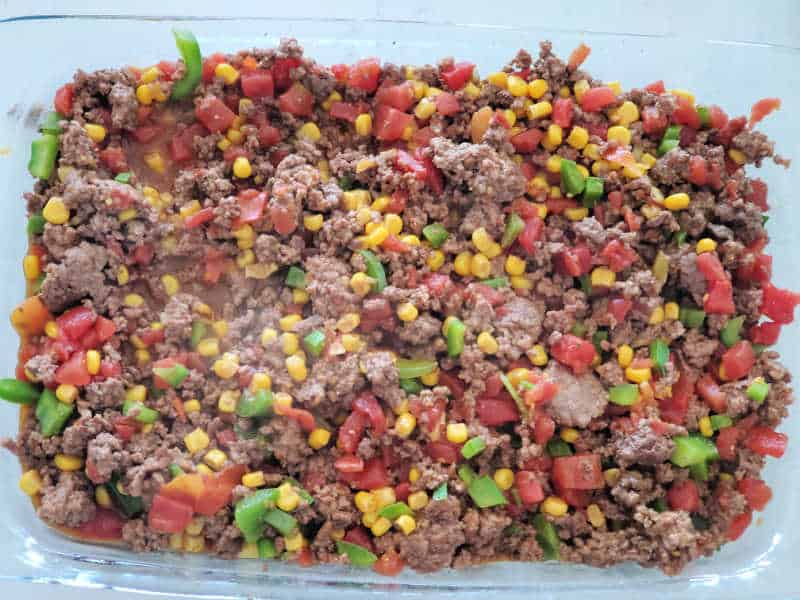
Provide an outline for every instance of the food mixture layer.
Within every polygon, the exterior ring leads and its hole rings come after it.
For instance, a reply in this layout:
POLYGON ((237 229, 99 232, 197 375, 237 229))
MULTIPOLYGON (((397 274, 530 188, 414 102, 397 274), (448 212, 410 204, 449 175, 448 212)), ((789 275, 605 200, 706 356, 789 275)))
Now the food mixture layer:
POLYGON ((662 81, 628 91, 580 70, 590 48, 582 45, 563 63, 544 41, 536 58, 522 49, 506 67, 481 79, 472 63, 449 60, 418 68, 366 60, 326 67, 304 56, 297 42, 202 58, 193 34, 175 32, 183 61, 76 74, 59 92, 32 148, 30 172, 40 180, 26 196, 30 247, 23 266, 31 294, 11 315, 22 341, 16 378, 0 381, 0 397, 23 405, 20 436, 6 443, 24 465, 21 487, 46 522, 87 540, 117 540, 138 551, 175 550, 244 558, 349 564, 395 575, 405 566, 424 572, 497 560, 559 560, 603 566, 630 560, 671 573, 741 535, 773 493, 759 475, 767 456, 781 457, 788 437, 775 431, 792 400, 789 374, 771 348, 800 297, 773 284, 766 227, 767 185, 746 175, 744 166, 772 159, 787 166, 755 124, 781 104, 776 98, 757 101, 748 120, 699 103, 688 90, 666 90, 662 81))

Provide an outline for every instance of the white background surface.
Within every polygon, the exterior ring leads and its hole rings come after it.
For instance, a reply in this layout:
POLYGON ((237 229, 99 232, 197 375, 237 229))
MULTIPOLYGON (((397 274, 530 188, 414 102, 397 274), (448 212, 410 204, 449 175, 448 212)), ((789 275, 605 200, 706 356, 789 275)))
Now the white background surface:
MULTIPOLYGON (((500 2, 452 2, 440 0, 338 0, 331 2, 308 0, 298 4, 272 1, 239 3, 198 0, 187 2, 140 0, 134 3, 88 1, 76 4, 48 1, 35 3, 16 0, 0 0, 0 19, 31 14, 129 14, 175 16, 187 15, 206 16, 243 16, 261 14, 276 17, 317 17, 450 22, 499 26, 517 24, 558 29, 563 28, 664 37, 678 35, 696 38, 788 46, 800 46, 800 1, 790 0, 727 2, 719 0, 627 0, 551 2, 504 0, 500 2)), ((93 600, 102 598, 140 600, 145 596, 125 593, 25 584, 0 584, 0 598, 48 598, 54 600, 93 600)), ((532 46, 537 40, 520 40, 520 45, 532 46)), ((19 40, 21 53, 25 46, 31 40, 19 40)), ((438 54, 447 55, 448 49, 443 47, 438 54)))

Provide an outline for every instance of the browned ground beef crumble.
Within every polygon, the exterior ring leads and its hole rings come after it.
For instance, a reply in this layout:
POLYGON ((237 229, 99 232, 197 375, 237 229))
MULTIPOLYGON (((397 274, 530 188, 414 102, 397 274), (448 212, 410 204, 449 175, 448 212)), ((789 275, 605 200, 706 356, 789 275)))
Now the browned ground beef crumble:
MULTIPOLYGON (((230 505, 193 523, 193 531, 170 536, 153 528, 146 513, 176 464, 187 473, 204 472, 208 449, 224 452, 218 471, 237 464, 262 473, 267 487, 293 476, 315 499, 293 511, 314 561, 343 562, 334 542, 370 521, 353 503, 359 476, 342 477, 333 464, 345 454, 337 428, 354 410, 353 401, 367 392, 376 398, 388 424, 380 436, 369 425, 354 450, 356 461, 386 463, 387 484, 403 494, 427 491, 428 503, 415 511, 415 531, 360 529, 378 556, 396 551, 407 566, 422 572, 501 559, 536 561, 545 557, 533 521, 538 512, 556 527, 562 560, 604 566, 630 560, 674 574, 695 558, 713 553, 750 511, 740 481, 758 478, 765 459, 739 436, 731 457, 710 463, 708 479, 693 483, 699 499, 691 511, 676 509, 667 492, 690 479, 690 470, 671 463, 676 438, 707 427, 709 414, 726 414, 749 427, 777 427, 792 400, 789 375, 771 350, 763 350, 747 373, 735 381, 717 383, 726 401, 713 407, 690 387, 679 418, 662 418, 681 375, 692 381, 713 372, 726 349, 718 336, 733 315, 708 314, 701 328, 686 328, 669 303, 703 308, 710 286, 697 264, 697 241, 709 237, 732 285, 735 314, 744 318, 743 337, 762 316, 762 285, 734 275, 758 254, 750 249, 766 235, 751 179, 734 159, 757 164, 774 155, 772 142, 750 128, 686 128, 679 147, 658 158, 656 147, 679 104, 677 95, 636 89, 620 94, 600 111, 588 112, 572 97, 570 127, 549 150, 555 115, 531 116, 530 105, 603 84, 557 58, 546 41, 535 59, 522 50, 503 71, 546 82, 546 91, 531 101, 477 77, 456 91, 440 76, 453 68, 452 60, 410 71, 414 107, 427 89, 439 88, 457 101, 454 114, 418 118, 413 128, 429 135, 390 144, 357 133, 353 123, 329 115, 331 101, 360 102, 378 124, 375 96, 341 82, 289 40, 276 49, 244 51, 220 58, 241 72, 253 61, 264 70, 289 57, 298 59, 289 76, 313 95, 313 112, 302 118, 280 109, 283 90, 245 102, 238 84, 213 76, 194 91, 195 107, 216 96, 239 114, 232 135, 197 127, 191 101, 140 103, 141 73, 130 68, 75 74, 73 107, 62 123, 57 173, 25 196, 30 214, 40 213, 52 196, 61 199, 71 215, 65 224, 48 223, 30 242, 41 250, 45 278, 38 295, 53 315, 80 304, 113 321, 117 332, 98 349, 104 359, 122 367, 79 388, 76 411, 62 433, 46 438, 31 415, 10 447, 41 479, 38 515, 55 526, 80 527, 98 515, 96 488, 114 480, 126 495, 142 497, 144 512, 124 523, 121 539, 137 552, 181 547, 235 558, 244 547, 232 506, 254 490, 237 484, 230 505), (503 425, 486 425, 480 406, 498 375, 520 367, 559 386, 550 400, 503 425), (538 501, 522 506, 516 486, 507 493, 508 504, 479 509, 456 471, 463 462, 490 478, 501 468, 532 473, 544 496, 565 497, 569 511, 548 510, 538 501), (254 374, 269 376, 273 395, 286 394, 332 435, 328 443, 313 449, 303 416, 275 414, 265 419, 244 418, 221 408, 220 395, 246 390, 254 374), (499 243, 511 211, 549 211, 530 252, 515 244, 489 262, 481 278, 460 274, 456 256, 476 255, 475 230, 499 243), (550 424, 570 451, 602 459, 602 484, 583 491, 556 489, 547 448, 536 429, 550 424), (352 276, 365 271, 365 225, 380 226, 390 209, 402 197, 400 251, 384 245, 371 248, 387 272, 388 284, 380 293, 361 291, 352 276), (668 342, 671 353, 664 368, 641 386, 635 406, 609 404, 609 389, 628 381, 617 352, 629 345, 635 360, 646 361, 656 338, 668 342), (609 285, 590 287, 558 266, 575 247, 588 247, 593 268, 607 264, 602 251, 614 240, 632 254, 609 285), (558 205, 567 196, 551 157, 574 161, 604 179, 604 198, 581 214, 581 203, 558 205), (636 107, 636 118, 627 123, 635 160, 632 175, 606 159, 616 146, 605 139, 607 128, 619 122, 622 103, 636 107), (434 447, 448 446, 445 425, 461 422, 487 445, 475 458, 448 463, 434 447), (149 388, 144 404, 160 413, 157 422, 127 435, 119 427, 125 395, 137 384, 149 388), (306 377, 292 378, 287 369, 285 328, 300 340, 313 331, 325 332, 325 351, 318 357, 305 350, 306 377), (423 378, 421 392, 401 389, 396 358, 437 359, 440 372, 423 378), (596 360, 583 372, 555 350, 569 334, 597 343, 596 360), (190 371, 176 389, 153 389, 153 362, 178 355, 190 371), (218 375, 218 356, 200 356, 189 340, 200 323, 234 365, 234 377, 218 375), (241 192, 250 188, 267 193, 263 217, 238 230, 241 192), (507 255, 521 257, 526 271, 495 291, 475 283, 477 279, 507 277, 507 255), (464 350, 449 357, 443 327, 450 316, 465 324, 464 350), (442 223, 450 235, 437 253, 421 233, 430 223, 442 223), (179 135, 190 141, 193 159, 175 163, 166 144, 179 135), (531 151, 509 140, 531 128, 546 136, 531 151), (720 181, 690 184, 694 156, 720 181), (770 386, 765 401, 756 403, 744 391, 759 376, 770 386), (305 271, 305 291, 292 290, 285 282, 289 265, 305 271), (428 170, 422 178, 397 166, 401 150, 428 170), (184 437, 198 429, 208 434, 208 446, 192 454, 184 437), (664 198, 685 191, 692 200, 684 210, 665 209, 664 198), (85 466, 69 473, 56 467, 56 455, 79 457, 85 466), (506 110, 481 129, 472 116, 485 107, 506 110), (413 433, 401 436, 395 421, 410 410, 417 419, 413 433), (246 157, 251 172, 240 178, 232 172, 235 157, 246 157), (84 125, 103 124, 106 138, 96 143, 84 125), (629 311, 620 321, 610 305, 628 299, 629 311), (210 217, 196 228, 185 226, 202 208, 210 217), (575 127, 588 133, 583 144, 567 139, 575 127), (152 140, 137 142, 148 124, 158 128, 152 140), (497 345, 490 353, 477 339, 483 332, 497 345), (653 263, 666 260, 666 277, 655 277, 653 263), (663 126, 654 133, 643 126, 644 115, 663 126), (409 321, 397 315, 410 304, 418 315, 409 321), (449 485, 446 499, 429 498, 445 482, 449 485), (129 185, 113 180, 120 171, 132 172, 129 185), (164 274, 178 279, 179 292, 165 285, 164 274), (300 127, 315 122, 319 135, 300 127), (281 140, 268 140, 268 124, 281 140), (119 148, 127 165, 113 161, 119 148)), ((36 349, 24 362, 28 378, 54 388, 61 362, 45 334, 26 341, 36 349)), ((405 81, 406 70, 384 63, 379 80, 392 85, 405 81)), ((167 99, 174 82, 163 72, 155 84, 167 99)), ((288 542, 267 525, 279 553, 288 542)), ((510 395, 494 390, 509 411, 510 395)))

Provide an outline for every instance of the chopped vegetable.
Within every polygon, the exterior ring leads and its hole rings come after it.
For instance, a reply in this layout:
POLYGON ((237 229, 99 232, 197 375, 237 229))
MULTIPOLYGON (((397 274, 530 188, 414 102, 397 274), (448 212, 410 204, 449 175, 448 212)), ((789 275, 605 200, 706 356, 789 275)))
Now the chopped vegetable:
POLYGON ((746 391, 747 397, 758 403, 763 403, 767 396, 770 388, 769 384, 762 380, 754 380, 748 387, 746 391))
POLYGON ((268 488, 260 490, 238 502, 234 511, 234 520, 247 542, 254 543, 260 538, 264 528, 267 511, 273 509, 279 497, 279 492, 277 488, 268 488))
POLYGON ((459 467, 457 471, 459 477, 464 483, 468 485, 477 477, 477 473, 468 465, 464 464, 459 467))
POLYGON ((184 470, 178 465, 174 463, 169 465, 168 469, 172 478, 175 478, 185 474, 184 470))
POLYGON ((537 532, 536 539, 544 553, 543 560, 559 560, 560 556, 560 540, 557 532, 553 524, 549 522, 544 514, 539 513, 534 516, 533 521, 534 526, 537 532))
POLYGON ((498 277, 500 278, 486 279, 481 281, 481 284, 496 289, 509 286, 509 280, 504 277, 498 277))
POLYGON ((267 510, 263 517, 264 523, 270 525, 282 535, 287 537, 296 531, 298 524, 296 519, 288 513, 280 509, 274 508, 276 509, 267 510))
POLYGON ((568 443, 560 439, 555 438, 549 440, 546 445, 547 454, 552 457, 558 457, 571 456, 573 453, 572 449, 568 443))
POLYGON ((420 359, 398 359, 395 364, 398 371, 398 375, 401 380, 418 378, 431 373, 435 371, 438 365, 436 361, 420 359))
POLYGON ((32 176, 41 179, 49 179, 55 167, 56 159, 58 152, 58 137, 50 133, 46 133, 31 143, 31 156, 28 165, 28 170, 32 176))
POLYGON ((373 285, 373 291, 379 293, 383 291, 387 285, 387 279, 385 270, 382 264, 378 259, 375 254, 368 250, 361 250, 360 253, 364 259, 366 266, 366 272, 368 276, 372 278, 375 282, 373 285))
POLYGON ((40 212, 29 217, 27 225, 27 233, 30 235, 41 235, 44 231, 45 226, 47 222, 45 218, 41 214, 40 212))
POLYGON ((0 380, 0 399, 16 404, 27 405, 33 404, 40 397, 40 392, 37 387, 29 383, 12 378, 4 378, 0 380))
POLYGON ((679 314, 679 320, 687 327, 696 329, 702 327, 705 320, 706 314, 704 310, 690 307, 680 307, 679 314))
POLYGON ((264 560, 273 559, 277 557, 277 551, 276 546, 274 540, 267 538, 262 538, 257 543, 258 553, 259 559, 264 560))
POLYGON ((297 289, 306 289, 306 272, 293 265, 288 269, 285 281, 286 285, 289 287, 297 289))
POLYGON ((133 411, 135 420, 141 423, 148 424, 156 422, 160 416, 159 412, 145 406, 140 402, 127 400, 123 403, 122 412, 126 416, 133 411))
POLYGON ((400 379, 399 384, 401 388, 408 394, 417 394, 424 389, 421 383, 415 378, 407 378, 405 379, 400 379))
POLYGON ((60 125, 60 121, 65 120, 64 116, 57 112, 52 111, 47 113, 44 120, 40 126, 39 131, 44 134, 60 135, 62 133, 62 129, 60 125))
POLYGON ((664 374, 666 365, 669 359, 669 355, 670 353, 668 345, 661 339, 656 339, 651 342, 649 349, 650 353, 650 357, 653 363, 653 366, 662 374, 664 374))
POLYGON ((724 415, 710 415, 710 422, 713 430, 717 431, 725 427, 729 427, 733 425, 733 421, 730 416, 724 415))
POLYGON ((184 77, 174 84, 171 93, 171 99, 176 100, 181 100, 191 95, 201 80, 203 67, 201 54, 198 42, 193 33, 187 30, 174 29, 173 33, 177 47, 185 64, 184 77))
POLYGON ((257 418, 266 416, 271 414, 274 400, 274 396, 270 390, 260 389, 254 393, 246 390, 240 399, 237 405, 236 410, 237 415, 246 418, 257 418))
POLYGON ((448 495, 448 487, 446 482, 435 489, 432 495, 432 501, 440 501, 446 499, 448 495))
POLYGON ((487 476, 483 476, 472 479, 468 484, 468 492, 471 497, 477 506, 481 508, 489 508, 495 506, 507 504, 507 500, 493 479, 487 476))
POLYGON ((304 337, 304 344, 306 348, 313 356, 318 357, 321 355, 324 349, 326 338, 324 331, 320 330, 313 330, 304 337))
POLYGON ((720 338, 726 347, 730 348, 736 344, 737 342, 741 340, 741 332, 745 318, 744 316, 739 316, 729 320, 725 325, 720 332, 720 338))
POLYGON ((719 454, 716 447, 713 442, 706 438, 696 434, 690 434, 683 436, 675 436, 673 440, 675 444, 675 449, 670 459, 673 464, 680 467, 686 467, 706 462, 706 461, 719 459, 719 454))
POLYGON ((593 208, 597 201, 602 198, 604 190, 604 180, 599 177, 590 176, 586 178, 582 201, 587 208, 593 208))
POLYGON ((637 403, 639 399, 639 389, 637 385, 630 383, 624 383, 612 387, 609 391, 609 401, 620 406, 631 406, 637 403))
POLYGON ((378 511, 379 516, 384 517, 392 521, 393 521, 402 515, 413 515, 413 512, 405 502, 399 501, 385 506, 378 511))
POLYGON ((172 387, 175 388, 179 387, 189 374, 189 370, 182 364, 178 363, 170 367, 157 367, 153 368, 153 373, 172 387))
POLYGON ((132 176, 132 172, 123 172, 116 175, 114 179, 116 182, 124 184, 129 184, 132 176))
POLYGON ((337 539, 336 544, 338 554, 346 554, 351 564, 358 567, 370 567, 378 560, 377 556, 369 550, 360 545, 337 539))
POLYGON ((192 323, 191 332, 190 343, 193 348, 196 348, 201 341, 206 337, 208 330, 206 324, 201 321, 195 321, 192 323))
POLYGON ((518 409, 523 416, 527 418, 528 408, 518 392, 511 383, 507 376, 503 372, 499 376, 504 387, 508 392, 516 404, 518 409))
POLYGON ((560 161, 561 168, 561 182, 568 196, 577 196, 585 189, 586 179, 578 169, 575 161, 564 159, 560 161))
POLYGON ((447 348, 448 356, 455 358, 461 355, 464 349, 464 341, 466 328, 463 322, 456 318, 452 318, 448 326, 446 333, 447 348))
POLYGON ((128 495, 120 491, 120 485, 119 483, 120 477, 116 472, 112 477, 110 481, 105 487, 118 509, 122 512, 125 517, 131 518, 145 511, 144 501, 141 497, 128 495))
POLYGON ((525 221, 516 213, 512 212, 507 218, 503 235, 501 239, 501 247, 506 248, 510 247, 525 228, 525 221))
POLYGON ((422 231, 423 235, 433 248, 439 248, 448 238, 449 234, 446 228, 442 225, 438 223, 434 223, 424 227, 422 231))
POLYGON ((461 452, 463 457, 468 460, 474 457, 483 451, 486 447, 486 443, 481 437, 477 436, 470 439, 463 445, 461 452))
POLYGON ((43 437, 51 437, 61 433, 68 420, 75 410, 75 404, 66 404, 59 401, 53 391, 49 389, 44 389, 41 394, 37 403, 35 413, 43 437))

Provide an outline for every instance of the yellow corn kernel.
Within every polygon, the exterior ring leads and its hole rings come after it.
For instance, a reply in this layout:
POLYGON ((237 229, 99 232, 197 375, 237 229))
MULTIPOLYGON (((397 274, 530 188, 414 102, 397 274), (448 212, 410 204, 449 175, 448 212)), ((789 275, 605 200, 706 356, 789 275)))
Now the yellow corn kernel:
POLYGON ((419 479, 421 475, 420 471, 415 467, 412 467, 409 472, 408 479, 410 483, 414 483, 419 480, 419 479))
POLYGON ((548 355, 543 345, 539 344, 535 344, 527 353, 527 355, 530 361, 536 366, 545 366, 549 359, 548 355))
POLYGON ((117 281, 119 285, 126 285, 129 281, 129 271, 125 265, 121 265, 117 271, 117 281))
POLYGON ((142 71, 140 81, 146 84, 152 83, 158 80, 162 74, 158 67, 152 66, 142 71))
POLYGON ((360 296, 366 296, 371 290, 374 283, 374 280, 362 272, 357 272, 350 278, 350 286, 353 291, 360 296))
POLYGON ((684 192, 672 194, 666 197, 664 201, 664 206, 671 211, 675 211, 684 209, 688 207, 690 203, 690 198, 688 194, 684 192))
POLYGON ((559 497, 553 496, 548 496, 542 503, 540 507, 541 512, 556 517, 564 516, 568 511, 568 506, 566 502, 559 497))
POLYGON ((150 169, 157 173, 162 174, 166 171, 166 166, 163 157, 160 152, 152 152, 144 154, 144 161, 150 169))
POLYGON ((466 442, 468 435, 468 429, 466 423, 449 423, 446 428, 446 436, 448 441, 452 443, 459 444, 466 442))
POLYGON ((287 512, 292 512, 300 505, 300 497, 293 487, 292 484, 287 482, 279 486, 278 491, 279 495, 276 504, 278 508, 287 512))
POLYGON ((696 253, 700 254, 708 252, 714 252, 717 247, 717 242, 709 238, 703 238, 697 242, 696 247, 696 253))
POLYGON ((528 92, 527 82, 519 76, 513 75, 507 76, 507 89, 513 96, 517 97, 526 96, 528 92))
POLYGON ((741 150, 734 148, 730 148, 728 151, 728 155, 731 160, 738 165, 742 165, 746 163, 747 158, 745 154, 741 150))
POLYGON ((271 390, 271 378, 267 373, 258 372, 253 375, 250 385, 251 391, 255 392, 263 389, 266 390, 271 390))
POLYGON ((415 99, 419 100, 424 97, 425 97, 429 89, 428 83, 420 80, 415 80, 411 82, 414 93, 415 99))
POLYGON ((579 437, 579 433, 576 429, 572 428, 563 428, 560 432, 560 438, 564 441, 568 443, 574 443, 579 437))
MULTIPOLYGON (((391 197, 387 195, 382 195, 375 198, 370 207, 371 211, 381 212, 385 212, 388 208, 391 201, 391 197)), ((366 211, 370 219, 371 219, 370 211, 366 211)))
POLYGON ((621 473, 619 468, 611 468, 604 471, 603 475, 606 485, 610 487, 615 485, 619 478, 621 473))
POLYGON ((365 344, 359 335, 355 334, 343 334, 341 337, 341 341, 342 345, 347 352, 359 352, 365 348, 365 344))
POLYGON ((371 200, 371 196, 368 190, 360 190, 349 190, 342 193, 342 199, 343 207, 347 210, 356 210, 362 207, 368 206, 371 200))
POLYGON ((287 370, 290 376, 294 381, 299 382, 305 381, 307 377, 307 369, 305 361, 301 357, 294 355, 286 357, 285 361, 287 370))
POLYGON ((94 375, 98 374, 100 370, 101 361, 101 357, 100 353, 96 350, 90 350, 86 352, 86 363, 89 374, 94 375))
POLYGON ((675 302, 669 302, 664 305, 665 319, 672 320, 677 320, 679 317, 679 305, 675 302))
POLYGON ((69 212, 61 197, 53 196, 48 201, 42 211, 42 215, 49 224, 60 225, 66 223, 69 219, 69 212))
POLYGON ((663 322, 665 318, 665 312, 663 306, 657 306, 653 311, 648 320, 648 324, 653 325, 657 325, 663 322))
POLYGON ((202 340, 198 343, 197 350, 200 355, 206 357, 212 357, 217 356, 220 352, 219 345, 217 340, 213 338, 208 338, 202 340))
POLYGON ((232 142, 227 138, 223 138, 218 141, 216 145, 219 150, 223 152, 227 150, 232 146, 232 142))
POLYGON ((518 388, 520 384, 523 380, 527 380, 530 374, 529 369, 523 367, 519 367, 511 370, 507 374, 509 381, 514 388, 518 388))
POLYGON ((315 143, 319 141, 321 137, 321 133, 317 125, 312 122, 306 122, 297 130, 296 134, 299 139, 308 141, 315 143))
POLYGON ((174 551, 178 552, 183 551, 184 547, 184 534, 181 532, 170 534, 169 541, 169 548, 174 551))
POLYGON ((444 253, 440 250, 433 250, 428 257, 426 263, 429 269, 434 272, 439 270, 443 265, 445 261, 445 257, 444 253))
POLYGON ((354 499, 355 506, 360 512, 365 513, 377 512, 378 508, 378 503, 373 493, 365 491, 360 491, 355 494, 354 499))
POLYGON ((120 223, 125 223, 134 219, 138 216, 138 212, 135 208, 131 208, 122 211, 118 214, 117 218, 120 223))
POLYGON ((402 515, 396 519, 394 523, 395 526, 406 535, 410 535, 414 531, 416 527, 416 521, 413 516, 407 515, 402 515))
POLYGON ((231 65, 227 63, 219 63, 215 68, 214 75, 224 80, 226 84, 232 85, 239 79, 239 72, 231 65))
POLYGON ((550 151, 554 151, 562 142, 563 138, 563 130, 559 125, 551 124, 548 128, 546 133, 541 143, 544 148, 550 151))
POLYGON ((688 100, 689 104, 694 105, 695 101, 695 95, 689 91, 682 89, 672 89, 668 91, 671 95, 688 100))
POLYGON ((235 159, 233 166, 233 173, 235 177, 242 179, 250 177, 252 174, 252 167, 249 160, 245 156, 240 156, 235 159))
POLYGON ((496 242, 492 238, 482 226, 473 231, 471 238, 473 245, 488 258, 494 258, 502 253, 502 247, 496 242))
POLYGON ((510 469, 506 468, 499 468, 494 472, 493 477, 495 482, 501 490, 509 490, 513 486, 515 478, 514 472, 510 469))
POLYGON ((528 83, 527 89, 528 95, 532 98, 536 100, 540 99, 549 89, 548 83, 542 79, 537 79, 528 83))
POLYGON ((83 464, 83 460, 79 457, 59 453, 54 456, 54 465, 60 470, 66 472, 76 471, 82 468, 83 464))
POLYGON ((589 138, 588 130, 579 126, 574 126, 566 140, 567 144, 576 149, 579 150, 586 148, 589 138))
POLYGON ((412 234, 408 234, 400 237, 400 240, 404 243, 410 246, 420 246, 421 242, 417 236, 412 234))
POLYGON ((202 533, 204 526, 204 520, 200 517, 194 517, 184 529, 184 533, 188 535, 195 536, 199 535, 202 533))
POLYGON ((222 451, 218 449, 210 449, 205 455, 203 459, 204 463, 214 470, 217 471, 221 470, 223 466, 228 459, 227 455, 222 451))
POLYGON ((470 81, 463 87, 463 92, 466 97, 470 99, 476 99, 480 94, 480 88, 474 83, 470 81))
POLYGON ((410 141, 413 137, 414 133, 417 131, 417 127, 415 123, 413 123, 406 126, 403 130, 401 135, 401 139, 405 141, 410 141))
POLYGON ((302 322, 302 316, 298 314, 289 314, 279 319, 279 325, 282 331, 287 332, 292 331, 297 323, 302 322))
POLYGON ((510 127, 514 127, 517 118, 516 114, 513 110, 509 109, 504 109, 503 114, 510 127))
POLYGON ((149 363, 151 359, 151 356, 149 351, 145 349, 138 349, 135 351, 135 355, 138 365, 143 366, 149 363))
POLYGON ((403 226, 403 222, 402 218, 398 215, 393 213, 388 213, 384 218, 384 224, 387 228, 391 234, 399 235, 402 230, 403 226))
POLYGON ((627 380, 633 383, 640 383, 651 380, 652 375, 650 368, 635 368, 628 366, 625 370, 625 375, 627 380))
POLYGON ((259 557, 258 545, 254 542, 244 542, 237 556, 238 559, 258 559, 259 557))
POLYGON ((84 125, 84 129, 91 140, 97 143, 101 143, 105 138, 107 133, 105 127, 99 124, 91 123, 84 125))
POLYGON ((499 350, 499 344, 493 335, 487 331, 482 331, 477 337, 477 346, 484 354, 495 355, 499 350))
MULTIPOLYGON (((231 128, 226 132, 226 139, 232 144, 238 145, 242 143, 244 137, 241 131, 231 128)), ((217 146, 219 147, 219 141, 217 146)), ((224 148, 220 148, 224 151, 224 148)))
POLYGON ((203 475, 213 476, 215 473, 208 465, 201 463, 196 465, 196 471, 203 475))
POLYGON ((705 437, 711 437, 713 434, 713 426, 712 428, 710 417, 706 416, 698 420, 698 425, 700 433, 705 437))
POLYGON ((364 245, 373 248, 378 246, 384 242, 389 236, 389 231, 384 224, 375 224, 374 228, 362 238, 364 245))
POLYGON ((505 265, 506 273, 512 276, 520 276, 524 274, 526 268, 526 264, 525 260, 515 255, 509 255, 506 260, 505 265))
POLYGON ((606 523, 606 519, 602 510, 597 504, 591 503, 593 504, 588 505, 586 509, 587 518, 593 527, 598 528, 598 529, 604 527, 606 523))
POLYGON ((584 93, 590 89, 590 85, 588 81, 583 79, 576 82, 573 86, 573 91, 576 98, 580 103, 584 93))
POLYGON ((588 208, 584 207, 578 207, 576 208, 569 208, 564 211, 565 216, 571 221, 580 221, 588 217, 588 208))
POLYGON ((405 412, 398 416, 395 422, 395 431, 398 436, 406 438, 413 432, 416 426, 416 418, 409 412, 405 412))
POLYGON ((631 141, 631 132, 626 126, 616 125, 615 126, 609 127, 607 133, 607 137, 608 141, 615 141, 619 144, 627 146, 631 141))
POLYGON ((365 158, 358 161, 356 165, 356 174, 361 173, 373 168, 377 166, 377 162, 371 158, 365 158))
POLYGON ((38 471, 34 469, 32 469, 23 473, 19 481, 19 487, 27 496, 36 496, 40 491, 43 484, 41 477, 38 471))
POLYGON ((552 104, 548 101, 542 101, 532 104, 528 109, 528 118, 532 120, 535 119, 540 119, 544 118, 548 116, 552 113, 552 104))
POLYGON ((472 255, 469 251, 465 251, 458 254, 454 260, 454 269, 457 274, 463 276, 469 276, 470 274, 472 255))
POLYGON ((316 428, 309 434, 308 441, 309 446, 313 449, 318 450, 324 447, 329 443, 331 436, 331 432, 323 428, 316 428))
POLYGON ((610 287, 616 282, 616 273, 607 267, 597 267, 592 271, 590 280, 593 287, 610 287))
POLYGON ((183 550, 188 553, 202 553, 205 549, 205 538, 201 535, 194 536, 192 535, 183 535, 183 550))
POLYGON ((342 96, 338 91, 334 90, 329 95, 326 100, 322 102, 321 107, 326 111, 330 111, 331 107, 334 102, 339 102, 343 100, 342 96))
POLYGON ((257 488, 265 485, 266 483, 263 471, 254 471, 246 474, 242 476, 242 484, 247 487, 252 488, 257 488))
POLYGON ((365 137, 370 135, 372 131, 373 124, 371 115, 367 113, 362 113, 356 117, 355 122, 355 127, 356 133, 360 136, 365 137))
POLYGON ((153 95, 153 90, 150 85, 146 84, 142 84, 137 87, 135 92, 137 100, 140 104, 144 105, 148 105, 152 104, 154 98, 153 95))
POLYGON ((393 487, 386 486, 372 490, 377 503, 378 510, 392 503, 396 502, 396 495, 393 487))
POLYGON ((491 264, 487 256, 481 253, 478 253, 471 258, 470 265, 470 272, 472 276, 481 279, 485 279, 489 277, 491 273, 491 264))
POLYGON ((625 100, 622 104, 615 112, 616 122, 625 127, 639 120, 640 116, 639 110, 636 104, 629 100, 625 100))
POLYGON ((407 501, 408 505, 412 510, 417 511, 423 509, 428 504, 429 500, 427 493, 423 490, 409 494, 407 501))
POLYGON ((47 337, 54 338, 58 337, 59 332, 57 324, 55 321, 49 321, 45 324, 45 328, 44 330, 47 337))
POLYGON ((400 304, 397 308, 397 314, 401 321, 408 322, 413 321, 417 318, 419 313, 418 310, 414 304, 408 302, 400 304))
POLYGON ((322 227, 324 222, 324 218, 322 214, 304 215, 303 224, 305 229, 312 232, 318 232, 322 227))
POLYGON ((112 508, 112 503, 110 495, 108 491, 105 486, 99 486, 95 488, 95 500, 98 505, 104 508, 108 509, 112 508))
POLYGON ((503 89, 507 89, 509 77, 508 73, 501 71, 499 72, 492 73, 487 76, 487 81, 491 84, 503 89))
POLYGON ((172 296, 176 294, 180 291, 180 284, 178 280, 175 276, 168 274, 161 276, 161 279, 165 292, 168 296, 172 296))
POLYGON ((626 344, 620 346, 617 350, 617 357, 618 363, 621 367, 626 368, 630 365, 632 361, 634 356, 634 352, 631 346, 626 344))
POLYGON ((561 157, 557 155, 551 155, 547 160, 545 164, 545 168, 552 173, 560 173, 561 169, 561 157))
POLYGON ((197 428, 195 430, 185 436, 184 437, 184 443, 188 451, 192 454, 205 450, 209 445, 210 439, 207 433, 203 429, 197 428))
POLYGON ((606 85, 608 87, 613 91, 616 96, 618 96, 623 93, 621 92, 623 91, 621 85, 619 81, 613 81, 611 82, 607 82, 606 85))
POLYGON ((392 523, 384 517, 377 517, 370 529, 373 535, 377 537, 380 537, 387 533, 391 527, 392 523))
POLYGON ((238 403, 240 392, 233 390, 224 390, 220 395, 218 401, 218 411, 227 414, 233 414, 236 410, 238 403))
POLYGON ((41 273, 40 259, 38 255, 32 254, 24 256, 23 263, 23 271, 24 275, 27 280, 35 280, 41 273))
POLYGON ((224 357, 215 361, 212 368, 216 375, 222 379, 229 379, 235 376, 238 371, 238 364, 234 361, 224 357))

